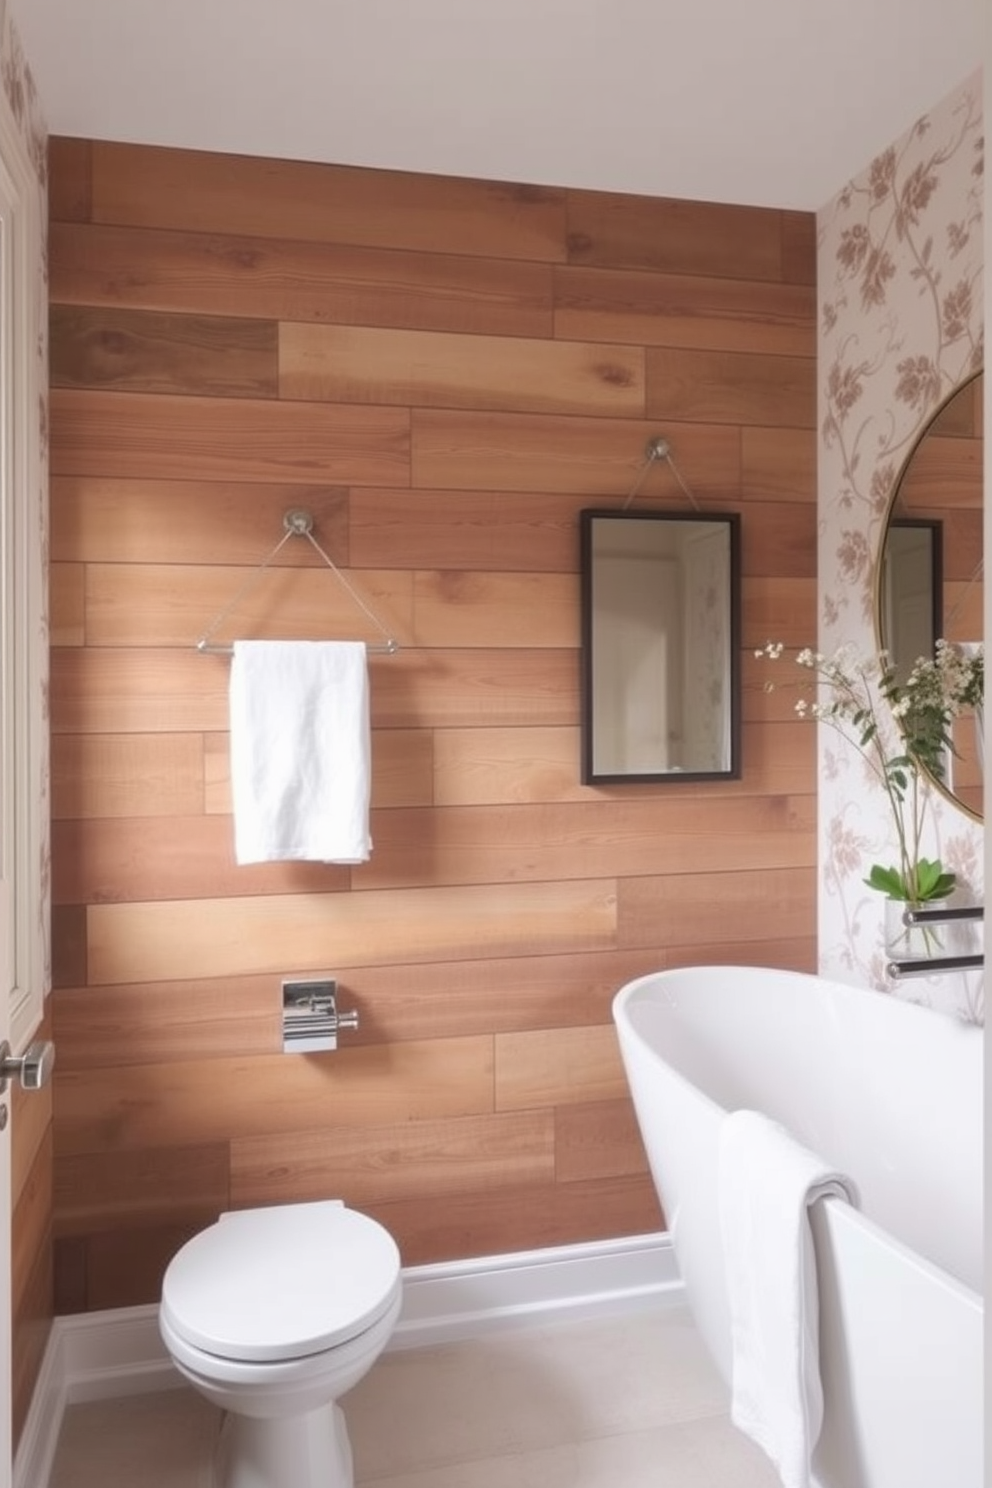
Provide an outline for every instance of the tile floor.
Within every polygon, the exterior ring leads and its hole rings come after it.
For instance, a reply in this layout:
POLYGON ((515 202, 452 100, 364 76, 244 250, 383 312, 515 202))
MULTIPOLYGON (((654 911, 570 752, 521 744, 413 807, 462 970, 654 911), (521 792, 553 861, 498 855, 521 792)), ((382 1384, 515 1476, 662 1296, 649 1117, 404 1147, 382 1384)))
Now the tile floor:
MULTIPOLYGON (((343 1400, 355 1457, 357 1484, 384 1488, 779 1488, 779 1480, 762 1453, 729 1424, 727 1394, 683 1308, 674 1308, 633 1316, 554 1324, 384 1355, 370 1374, 343 1400)), ((185 1388, 69 1407, 47 1488, 211 1488, 211 1457, 219 1426, 219 1413, 185 1388)))

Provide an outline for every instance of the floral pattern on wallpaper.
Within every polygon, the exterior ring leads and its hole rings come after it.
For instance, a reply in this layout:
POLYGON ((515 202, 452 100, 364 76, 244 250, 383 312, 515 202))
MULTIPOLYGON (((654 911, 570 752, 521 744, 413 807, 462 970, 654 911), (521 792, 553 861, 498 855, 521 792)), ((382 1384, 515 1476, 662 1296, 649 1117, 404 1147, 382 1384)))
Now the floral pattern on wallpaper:
MULTIPOLYGON (((850 643, 867 657, 875 653, 874 570, 887 508, 902 467, 923 428, 952 391, 983 365, 983 157, 981 77, 974 76, 917 122, 841 191, 818 216, 819 380, 819 649, 828 655, 850 643)), ((884 899, 862 883, 870 863, 892 855, 891 817, 854 744, 821 726, 819 749, 820 834, 819 953, 820 971, 848 982, 890 991, 883 945, 884 899)), ((983 828, 934 791, 929 802, 928 847, 958 876, 962 901, 983 899, 983 828)), ((983 1017, 983 980, 978 972, 899 983, 897 994, 970 1019, 983 1017)))
POLYGON ((28 391, 32 415, 25 465, 29 473, 28 488, 24 493, 26 523, 37 539, 30 544, 30 572, 26 575, 30 612, 29 665, 34 682, 34 712, 31 721, 32 754, 30 788, 34 796, 33 823, 33 851, 37 865, 34 891, 37 914, 32 960, 46 993, 51 985, 50 946, 50 893, 51 871, 48 823, 50 798, 48 669, 49 628, 47 607, 49 422, 48 389, 47 160, 48 137, 37 90, 17 32, 4 1, 0 0, 0 106, 5 116, 5 135, 20 156, 21 173, 36 184, 25 203, 31 245, 31 262, 26 271, 29 281, 26 310, 32 386, 28 391))

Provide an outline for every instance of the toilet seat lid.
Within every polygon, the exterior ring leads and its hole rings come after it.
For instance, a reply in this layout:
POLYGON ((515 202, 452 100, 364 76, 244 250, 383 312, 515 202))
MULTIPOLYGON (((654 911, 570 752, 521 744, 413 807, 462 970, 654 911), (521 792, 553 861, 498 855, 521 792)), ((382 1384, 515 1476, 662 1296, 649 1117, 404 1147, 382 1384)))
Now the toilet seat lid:
POLYGON ((258 1362, 299 1358, 327 1350, 358 1336, 386 1313, 400 1286, 400 1256, 392 1236, 374 1220, 333 1200, 231 1212, 189 1241, 170 1262, 163 1281, 162 1310, 172 1328, 192 1346, 219 1357, 258 1362))

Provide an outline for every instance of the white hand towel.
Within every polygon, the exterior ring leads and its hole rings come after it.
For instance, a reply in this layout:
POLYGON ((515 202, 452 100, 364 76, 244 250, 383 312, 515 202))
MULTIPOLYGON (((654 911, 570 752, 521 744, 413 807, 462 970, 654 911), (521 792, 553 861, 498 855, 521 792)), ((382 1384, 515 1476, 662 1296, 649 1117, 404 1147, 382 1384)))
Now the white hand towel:
POLYGON ((807 1208, 822 1196, 835 1195, 853 1203, 858 1199, 852 1180, 833 1171, 778 1124, 757 1111, 739 1110, 724 1117, 720 1130, 718 1198, 732 1334, 732 1421, 763 1448, 779 1471, 784 1488, 810 1488, 810 1460, 822 1426, 823 1401, 818 1352, 818 1306, 815 1261, 807 1208))
POLYGON ((239 864, 284 860, 360 863, 369 858, 370 739, 366 645, 358 642, 235 641, 230 681, 230 747, 236 859, 239 864))

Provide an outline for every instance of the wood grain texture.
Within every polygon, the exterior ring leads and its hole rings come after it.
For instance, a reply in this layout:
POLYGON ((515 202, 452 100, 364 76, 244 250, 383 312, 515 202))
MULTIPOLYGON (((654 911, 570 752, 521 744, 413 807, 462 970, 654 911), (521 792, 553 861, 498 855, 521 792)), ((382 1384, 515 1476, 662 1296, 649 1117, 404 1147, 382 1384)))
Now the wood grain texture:
POLYGON ((273 568, 259 573, 256 566, 242 569, 233 566, 95 563, 87 565, 86 627, 89 646, 189 647, 210 629, 217 643, 235 639, 311 639, 362 640, 375 644, 386 634, 407 645, 414 639, 412 575, 405 572, 364 570, 360 573, 346 570, 273 568), (218 617, 223 617, 215 632, 212 628, 218 617))
POLYGON ((356 244, 364 246, 552 262, 564 257, 564 193, 551 188, 178 150, 160 149, 99 141, 91 145, 92 217, 93 222, 243 234, 265 238, 356 244))
POLYGON ((352 490, 349 504, 351 561, 358 567, 399 567, 480 572, 493 570, 572 574, 576 572, 578 513, 588 499, 570 492, 561 493, 452 490, 352 490))
POLYGON ((53 1026, 60 1070, 165 1062, 187 1058, 192 1049, 200 1059, 278 1053, 282 1045, 281 979, 273 975, 180 982, 139 983, 107 987, 77 987, 57 989, 52 996, 53 1026))
POLYGON ((414 1266, 435 1259, 441 1260, 494 1255, 562 1245, 577 1234, 589 1241, 664 1231, 665 1222, 653 1184, 647 1175, 640 1174, 564 1184, 499 1190, 481 1188, 446 1198, 443 1205, 419 1199, 390 1201, 369 1206, 369 1212, 396 1236, 404 1265, 414 1266))
POLYGON ((231 1155, 232 1203, 237 1207, 336 1197, 357 1208, 394 1200, 435 1198, 442 1201, 476 1183, 492 1189, 553 1182, 555 1161, 554 1123, 552 1113, 527 1111, 429 1120, 343 1130, 296 1131, 287 1136, 264 1135, 234 1142, 231 1155))
MULTIPOLYGON (((34 1268, 22 1266, 14 1335, 30 1360, 45 1332, 44 1287, 63 1311, 155 1301, 167 1261, 193 1231, 229 1205, 343 1195, 390 1227, 408 1264, 647 1232, 664 1227, 619 1064, 610 1004, 629 979, 673 965, 815 966, 815 737, 751 653, 769 637, 806 645, 815 631, 815 223, 811 215, 59 139, 51 147, 52 473, 53 1027, 60 1051, 49 1120, 24 1121, 17 1179, 22 1196, 54 1170, 56 1196, 34 1268), (743 770, 740 780, 592 788, 579 785, 578 512, 623 501, 637 479, 642 508, 683 509, 688 499, 667 465, 643 469, 646 444, 667 437, 680 474, 703 510, 740 512, 743 532, 743 770), (403 643, 395 657, 370 657, 374 855, 361 867, 304 863, 234 864, 228 755, 229 659, 197 654, 195 641, 282 539, 286 510, 310 509, 320 544, 403 643), (340 1006, 361 1016, 330 1056, 281 1053, 281 979, 310 973, 338 979, 340 1006)), ((313 547, 288 541, 217 637, 354 634, 355 611, 313 547)))
POLYGON ((675 947, 691 946, 696 940, 715 946, 724 941, 771 940, 776 936, 794 938, 806 933, 816 898, 815 867, 812 857, 807 868, 773 869, 762 874, 766 897, 756 905, 748 872, 658 876, 623 880, 619 886, 618 921, 619 942, 624 947, 656 943, 661 936, 675 947))
POLYGON ((567 198, 569 263, 646 270, 668 274, 706 275, 762 282, 782 280, 781 214, 774 210, 630 195, 621 196, 587 191, 568 191, 567 198))
MULTIPOLYGON (((420 488, 568 492, 588 498, 586 505, 594 505, 600 498, 626 498, 640 473, 647 442, 658 433, 657 423, 490 413, 471 413, 417 409, 412 414, 412 485, 420 488)), ((698 499, 724 502, 738 490, 740 477, 740 440, 738 431, 728 426, 675 425, 665 420, 674 449, 698 499)), ((677 495, 679 505, 685 500, 671 475, 660 469, 641 485, 639 498, 644 505, 677 495)))
POLYGON ((814 429, 816 421, 815 358, 809 357, 758 355, 740 352, 685 350, 659 347, 648 350, 646 368, 646 413, 667 419, 814 429))
POLYGON ((285 534, 284 517, 289 509, 306 508, 314 518, 314 535, 335 564, 348 566, 348 490, 340 486, 226 481, 107 478, 100 475, 55 477, 51 483, 52 556, 57 560, 92 563, 257 565, 269 557, 273 567, 324 567, 324 560, 307 540, 294 540, 273 551, 285 534))
POLYGON ((328 1054, 176 1061, 109 1070, 97 1068, 67 1071, 56 1094, 54 1120, 60 1157, 103 1151, 134 1151, 223 1144, 235 1131, 243 1138, 313 1130, 359 1129, 386 1124, 478 1114, 492 1110, 492 1038, 480 1037, 454 1040, 410 1041, 391 1047, 371 1046, 328 1054))
POLYGON ((622 1098, 558 1106, 555 1111, 556 1178, 563 1183, 647 1173, 649 1166, 631 1100, 626 1095, 622 1098))
POLYGON ((177 394, 270 398, 278 394, 277 324, 270 321, 156 313, 138 310, 52 305, 50 320, 51 363, 50 378, 52 387, 110 389, 177 394))
POLYGON ((524 1110, 623 1098, 628 1089, 620 1057, 615 1028, 609 1025, 500 1034, 495 1037, 495 1102, 497 1111, 524 1110))
POLYGON ((335 327, 285 322, 279 332, 279 390, 282 397, 316 401, 376 403, 423 407, 516 410, 585 415, 641 417, 645 410, 645 360, 642 348, 598 344, 357 327, 335 327))
POLYGON ((60 303, 297 321, 457 332, 495 336, 550 336, 552 332, 552 270, 549 264, 475 256, 284 239, 78 224, 68 219, 52 222, 49 241, 51 294, 60 303))
POLYGON ((204 775, 201 735, 164 734, 132 735, 88 735, 81 738, 55 734, 52 739, 52 818, 192 815, 203 809, 204 775))
POLYGON ((54 1201, 57 1233, 73 1235, 95 1234, 110 1228, 126 1230, 166 1221, 201 1228, 213 1222, 219 1213, 230 1207, 229 1188, 230 1154, 227 1142, 212 1145, 152 1148, 117 1153, 113 1164, 108 1164, 101 1153, 83 1153, 60 1156, 54 1171, 54 1201))
MULTIPOLYGON (((351 870, 339 865, 278 862, 240 866, 235 863, 233 827, 229 817, 200 815, 183 817, 157 816, 55 820, 53 824, 53 902, 59 906, 139 900, 169 901, 216 895, 240 897, 298 892, 331 893, 348 890, 351 870)), ((86 985, 85 970, 73 971, 59 985, 77 986, 86 985)), ((73 943, 86 939, 73 924, 73 943)))
POLYGON ((564 266, 554 269, 554 335, 570 339, 610 341, 705 350, 809 356, 815 313, 815 293, 812 287, 700 276, 564 266))
POLYGON ((86 572, 82 563, 50 563, 48 568, 50 644, 54 646, 83 646, 85 642, 85 594, 86 572))
POLYGON ((409 466, 409 415, 406 410, 329 404, 316 405, 245 398, 183 397, 55 388, 50 399, 53 434, 51 458, 53 474, 147 478, 285 481, 372 484, 406 483, 409 466))
POLYGON ((291 955, 295 971, 322 971, 330 958, 353 962, 363 958, 380 964, 402 960, 472 959, 497 955, 537 955, 567 948, 603 949, 614 945, 616 897, 613 881, 580 880, 573 883, 478 885, 352 894, 345 906, 335 894, 299 893, 237 899, 204 899, 154 903, 91 904, 88 913, 88 981, 95 985, 156 979, 186 979, 264 971, 283 972, 291 955))

